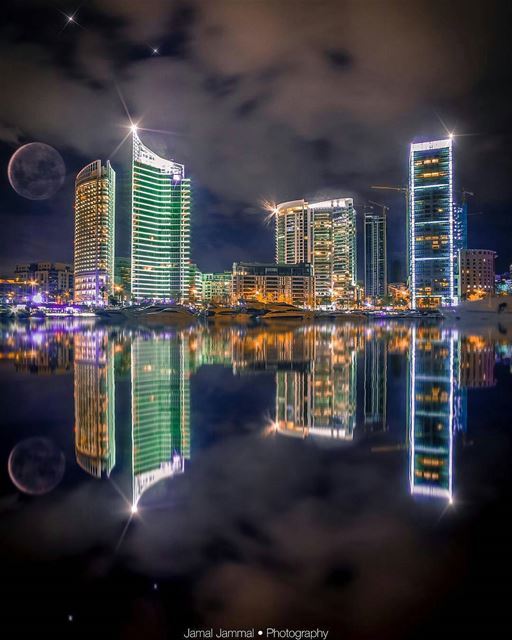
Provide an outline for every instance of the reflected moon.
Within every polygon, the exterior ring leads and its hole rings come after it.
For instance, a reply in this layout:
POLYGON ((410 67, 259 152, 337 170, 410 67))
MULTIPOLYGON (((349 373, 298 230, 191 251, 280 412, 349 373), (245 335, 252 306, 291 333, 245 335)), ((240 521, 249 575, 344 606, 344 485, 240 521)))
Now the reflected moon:
POLYGON ((50 198, 61 188, 65 178, 65 165, 61 155, 52 147, 44 143, 34 142, 25 145, 16 150, 9 161, 7 173, 9 181, 12 187, 20 196, 33 200, 42 200, 50 198))
POLYGON ((61 450, 56 447, 50 439, 42 437, 34 437, 23 440, 12 449, 8 461, 8 470, 11 481, 21 492, 32 495, 42 495, 51 491, 60 483, 64 474, 65 466, 65 458, 61 450))

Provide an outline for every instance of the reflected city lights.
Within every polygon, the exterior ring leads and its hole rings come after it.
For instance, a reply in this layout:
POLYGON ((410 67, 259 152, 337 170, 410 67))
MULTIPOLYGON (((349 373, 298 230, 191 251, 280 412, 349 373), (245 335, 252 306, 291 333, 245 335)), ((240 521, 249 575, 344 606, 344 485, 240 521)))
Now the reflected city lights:
POLYGON ((74 438, 76 461, 80 468, 93 478, 108 478, 133 515, 138 514, 141 500, 150 489, 185 472, 186 462, 191 459, 191 379, 202 367, 221 366, 230 369, 234 375, 267 375, 275 382, 274 415, 263 416, 262 435, 358 444, 369 439, 371 452, 379 455, 407 449, 409 491, 412 496, 442 500, 453 506, 456 475, 454 450, 459 433, 464 440, 467 432, 468 391, 495 386, 494 362, 510 359, 511 348, 505 337, 463 333, 435 324, 422 325, 385 321, 378 323, 325 323, 294 326, 197 326, 163 331, 81 327, 61 323, 40 325, 12 324, 0 330, 0 364, 13 365, 17 372, 44 375, 74 374, 74 438), (401 399, 406 413, 402 438, 390 429, 388 414, 390 364, 407 361, 406 395, 401 399), (128 408, 128 414, 120 420, 117 408, 128 408))

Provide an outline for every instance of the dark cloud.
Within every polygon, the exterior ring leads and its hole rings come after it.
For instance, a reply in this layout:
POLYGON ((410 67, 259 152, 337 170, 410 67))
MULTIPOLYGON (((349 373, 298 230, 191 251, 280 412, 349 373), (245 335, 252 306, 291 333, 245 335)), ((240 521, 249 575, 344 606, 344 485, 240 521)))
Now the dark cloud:
MULTIPOLYGON (((169 156, 185 162, 198 190, 214 194, 237 219, 240 202, 252 207, 264 196, 283 200, 320 193, 368 198, 371 183, 402 184, 407 172, 407 144, 415 135, 440 136, 446 133, 441 120, 456 131, 481 135, 457 140, 458 175, 466 188, 476 191, 475 208, 488 209, 493 221, 505 220, 505 205, 511 195, 502 187, 511 168, 506 151, 510 134, 503 89, 510 84, 504 33, 509 11, 503 3, 453 2, 306 1, 154 0, 148 2, 100 0, 81 6, 77 18, 82 26, 65 27, 60 11, 27 1, 25 8, 37 17, 37 27, 27 25, 19 8, 9 10, 2 31, 0 66, 4 90, 0 113, 0 139, 5 142, 3 158, 16 141, 40 140, 81 158, 82 163, 110 155, 124 135, 127 118, 115 87, 124 97, 132 115, 149 128, 170 131, 172 135, 149 136, 148 140, 169 156), (155 46, 161 55, 151 55, 155 46)), ((403 227, 403 202, 391 199, 390 228, 403 227)), ((485 237, 486 220, 471 219, 470 240, 485 237)), ((194 212, 197 227, 217 219, 208 206, 194 212)), ((403 234, 390 234, 391 254, 403 255, 403 234)), ((205 245, 194 247, 204 269, 211 268, 205 245)), ((487 233, 487 243, 505 251, 502 239, 487 233)), ((259 242, 273 244, 272 234, 262 228, 258 233, 259 242)), ((240 225, 239 254, 247 254, 244 232, 240 225)), ((61 3, 63 12, 73 8, 71 3, 61 3)), ((72 243, 69 236, 58 244, 72 243)))
POLYGON ((324 52, 328 62, 335 67, 341 70, 346 69, 353 62, 352 58, 348 52, 343 50, 338 50, 335 49, 324 52))

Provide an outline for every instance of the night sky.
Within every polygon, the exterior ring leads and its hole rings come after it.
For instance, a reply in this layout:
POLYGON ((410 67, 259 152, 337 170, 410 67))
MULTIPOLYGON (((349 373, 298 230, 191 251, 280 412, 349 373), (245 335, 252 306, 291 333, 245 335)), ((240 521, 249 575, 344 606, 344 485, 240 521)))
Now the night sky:
POLYGON ((129 210, 123 203, 129 144, 114 152, 127 132, 128 112, 141 127, 161 132, 141 131, 142 140, 160 154, 184 163, 193 183, 192 259, 205 271, 229 268, 234 260, 274 260, 274 226, 265 224, 261 199, 283 201, 303 197, 354 196, 361 226, 362 205, 369 199, 390 205, 388 231, 390 279, 404 278, 405 208, 401 195, 369 190, 371 184, 403 185, 407 177, 408 142, 419 137, 441 138, 455 131, 456 188, 470 190, 469 247, 496 249, 501 272, 512 262, 510 207, 512 183, 510 99, 512 91, 510 41, 511 7, 507 2, 288 0, 100 0, 68 2, 15 1, 2 6, 0 71, 1 85, 0 116, 0 273, 9 274, 17 261, 72 261, 74 175, 93 159, 111 159, 119 180, 117 255, 129 255, 129 210), (8 159, 19 145, 35 140, 54 146, 65 159, 67 175, 64 186, 48 201, 31 201, 18 196, 10 187, 6 174, 8 159), (75 16, 75 22, 67 24, 66 14, 75 16))

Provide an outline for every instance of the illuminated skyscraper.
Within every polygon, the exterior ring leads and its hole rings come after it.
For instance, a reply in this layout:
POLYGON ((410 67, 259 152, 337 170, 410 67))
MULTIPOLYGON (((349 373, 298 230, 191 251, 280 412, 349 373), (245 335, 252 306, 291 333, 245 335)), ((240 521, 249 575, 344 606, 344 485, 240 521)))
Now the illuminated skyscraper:
POLYGON ((182 336, 169 337, 159 336, 148 340, 143 337, 136 337, 132 344, 131 360, 132 386, 132 504, 136 506, 143 492, 160 480, 184 471, 184 460, 190 458, 190 394, 189 365, 190 349, 182 336))
POLYGON ((357 280, 357 247, 356 224, 356 213, 351 200, 346 199, 343 205, 336 208, 333 212, 333 241, 332 264, 332 294, 335 301, 349 307, 355 301, 357 280))
POLYGON ((372 210, 365 212, 364 223, 364 246, 365 296, 374 301, 387 295, 387 257, 386 234, 386 215, 384 210, 380 213, 376 213, 372 210))
POLYGON ((133 137, 132 188, 132 273, 131 280, 132 294, 135 300, 168 300, 187 301, 189 293, 190 239, 190 180, 185 177, 184 166, 175 162, 161 158, 143 144, 135 130, 133 137))
POLYGON ((74 394, 75 416, 75 448, 77 463, 90 475, 100 478, 103 473, 109 475, 116 461, 115 432, 115 393, 114 370, 114 342, 109 342, 107 334, 95 332, 96 333, 76 333, 74 339, 74 394))
POLYGON ((99 159, 84 167, 78 174, 75 183, 75 221, 74 244, 74 302, 89 304, 106 304, 113 291, 114 277, 115 210, 115 173, 108 160, 104 166, 99 159))
POLYGON ((457 258, 454 237, 453 169, 452 148, 452 139, 450 139, 411 144, 410 157, 409 191, 410 195, 409 220, 409 271, 412 308, 457 304, 456 282, 457 258))
POLYGON ((298 200, 279 204, 276 208, 276 262, 287 264, 309 263, 313 265, 317 304, 327 303, 337 299, 344 299, 352 295, 352 289, 356 283, 356 239, 355 212, 352 198, 340 198, 332 200, 310 203, 304 200, 298 200))

